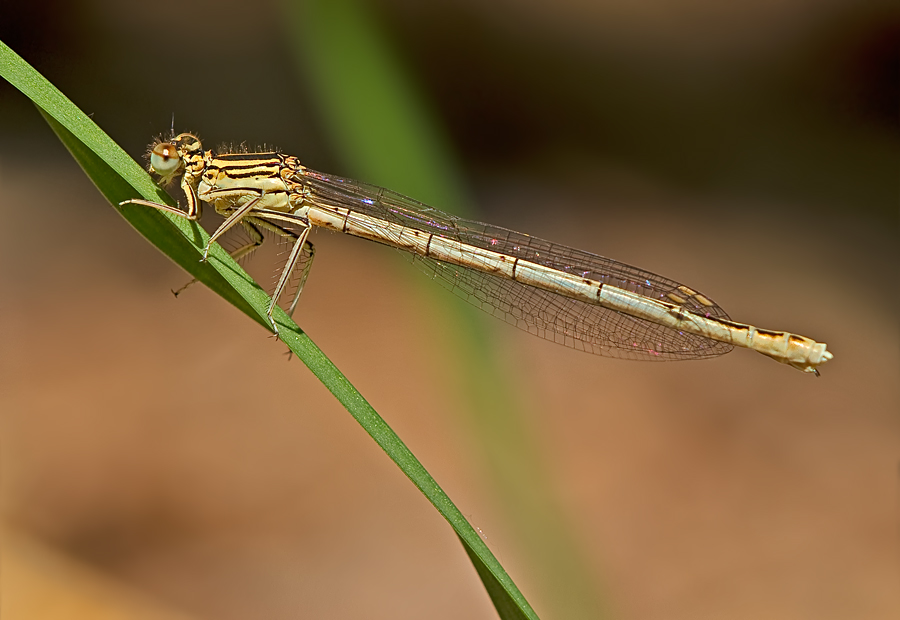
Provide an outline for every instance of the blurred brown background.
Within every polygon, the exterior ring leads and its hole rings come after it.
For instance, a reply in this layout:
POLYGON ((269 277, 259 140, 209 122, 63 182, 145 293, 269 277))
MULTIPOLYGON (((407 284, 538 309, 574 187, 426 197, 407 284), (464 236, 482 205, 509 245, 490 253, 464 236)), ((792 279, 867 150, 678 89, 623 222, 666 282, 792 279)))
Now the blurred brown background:
MULTIPOLYGON (((512 461, 489 441, 455 389, 458 360, 443 315, 455 300, 426 286, 392 251, 335 235, 317 233, 318 258, 295 318, 408 444, 485 539, 542 618, 892 618, 900 614, 897 278, 898 52, 900 13, 893 2, 811 1, 476 2, 383 0, 366 6, 452 146, 480 218, 657 271, 709 294, 738 320, 825 340, 835 355, 818 380, 743 350, 705 363, 640 364, 589 356, 531 337, 497 321, 490 324, 495 354, 515 387, 518 417, 514 435, 542 476, 520 484, 549 490, 534 505, 553 505, 578 557, 527 552, 533 542, 490 473, 512 461), (585 584, 577 604, 545 576, 575 564, 585 584)), ((491 604, 451 529, 308 371, 244 317, 199 286, 176 300, 167 291, 184 283, 185 275, 131 230, 94 189, 25 98, 4 82, 0 87, 0 208, 3 216, 0 273, 0 409, 2 413, 2 613, 4 618, 492 618, 491 604)), ((208 141, 276 144, 314 168, 358 176, 321 121, 322 113, 291 51, 282 5, 272 2, 80 2, 0 3, 0 38, 44 74, 136 158, 172 121, 208 141)))

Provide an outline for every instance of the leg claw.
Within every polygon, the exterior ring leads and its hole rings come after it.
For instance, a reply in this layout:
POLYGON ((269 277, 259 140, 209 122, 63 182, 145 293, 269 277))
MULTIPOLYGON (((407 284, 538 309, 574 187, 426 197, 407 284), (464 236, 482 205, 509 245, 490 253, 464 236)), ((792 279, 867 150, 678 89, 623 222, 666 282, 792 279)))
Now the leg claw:
POLYGON ((278 327, 270 315, 269 320, 270 324, 274 332, 271 337, 273 337, 277 340, 275 341, 280 340, 280 333, 278 327))

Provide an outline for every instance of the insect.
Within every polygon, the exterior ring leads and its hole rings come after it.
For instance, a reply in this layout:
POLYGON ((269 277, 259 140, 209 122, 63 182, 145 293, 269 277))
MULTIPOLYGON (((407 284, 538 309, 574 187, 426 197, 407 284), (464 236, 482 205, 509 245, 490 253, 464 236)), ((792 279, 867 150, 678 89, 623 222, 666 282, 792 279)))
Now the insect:
POLYGON ((179 178, 187 209, 136 199, 120 203, 149 206, 193 220, 200 219, 202 202, 209 204, 226 219, 211 236, 202 256, 205 261, 212 243, 237 224, 247 232, 251 241, 230 253, 235 260, 250 254, 262 244, 265 229, 294 243, 269 304, 267 316, 276 335, 279 329, 271 315, 302 255, 306 255, 299 287, 287 310, 292 315, 315 254, 308 234, 316 226, 381 243, 408 252, 422 269, 455 293, 488 312, 538 336, 579 350, 610 357, 640 360, 683 360, 709 358, 729 352, 734 346, 745 347, 806 372, 818 374, 818 366, 834 357, 825 344, 788 332, 766 330, 731 321, 723 309, 706 296, 685 285, 614 260, 499 227, 456 217, 386 189, 308 169, 295 157, 275 152, 218 154, 203 148, 199 138, 185 132, 168 141, 156 141, 150 148, 150 168, 166 183, 179 178))

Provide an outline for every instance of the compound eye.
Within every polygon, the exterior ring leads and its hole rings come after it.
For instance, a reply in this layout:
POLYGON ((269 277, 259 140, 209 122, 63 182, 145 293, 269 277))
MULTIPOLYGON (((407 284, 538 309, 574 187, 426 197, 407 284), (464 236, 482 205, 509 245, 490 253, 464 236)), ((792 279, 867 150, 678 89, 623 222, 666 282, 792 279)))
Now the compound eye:
POLYGON ((158 143, 151 149, 150 161, 152 169, 158 174, 164 177, 172 175, 178 169, 181 164, 181 159, 175 146, 170 143, 158 143))

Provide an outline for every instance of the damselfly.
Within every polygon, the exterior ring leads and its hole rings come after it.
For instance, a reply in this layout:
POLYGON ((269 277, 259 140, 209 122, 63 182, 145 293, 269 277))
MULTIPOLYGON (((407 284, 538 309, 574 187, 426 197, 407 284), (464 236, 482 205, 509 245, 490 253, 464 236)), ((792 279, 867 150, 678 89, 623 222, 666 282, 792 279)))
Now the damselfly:
POLYGON ((230 253, 238 260, 262 245, 264 229, 291 240, 293 245, 271 299, 267 314, 273 330, 278 332, 272 313, 302 255, 306 255, 299 287, 287 310, 292 315, 315 254, 308 236, 314 225, 374 241, 408 252, 423 269, 455 293, 488 312, 538 336, 583 351, 611 357, 640 360, 686 360, 719 356, 738 346, 752 349, 803 371, 818 374, 817 366, 833 358, 824 343, 786 332, 765 330, 731 321, 725 311, 706 296, 679 283, 620 262, 496 226, 458 218, 391 191, 305 168, 297 158, 276 152, 216 154, 202 148, 199 138, 184 132, 170 141, 156 141, 150 148, 150 168, 167 183, 181 176, 180 186, 186 201, 186 211, 146 200, 128 200, 120 204, 145 205, 198 221, 204 201, 226 219, 211 236, 202 259, 207 259, 210 245, 238 223, 250 235, 250 242, 230 253))

